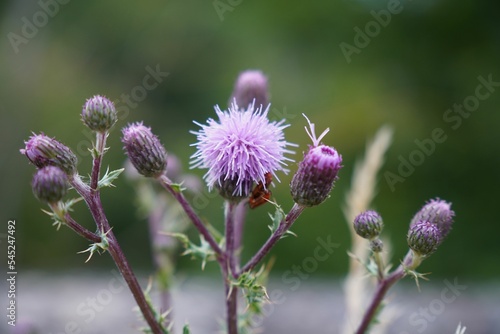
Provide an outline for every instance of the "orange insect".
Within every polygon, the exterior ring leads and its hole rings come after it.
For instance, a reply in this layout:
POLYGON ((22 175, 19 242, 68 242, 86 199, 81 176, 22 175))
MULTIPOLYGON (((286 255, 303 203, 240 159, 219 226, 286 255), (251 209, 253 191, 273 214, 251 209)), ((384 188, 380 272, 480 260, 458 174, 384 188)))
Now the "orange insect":
POLYGON ((272 193, 268 188, 272 181, 272 174, 269 172, 265 174, 265 185, 261 182, 258 183, 253 190, 249 198, 249 205, 251 209, 253 209, 261 205, 267 203, 270 198, 272 193))

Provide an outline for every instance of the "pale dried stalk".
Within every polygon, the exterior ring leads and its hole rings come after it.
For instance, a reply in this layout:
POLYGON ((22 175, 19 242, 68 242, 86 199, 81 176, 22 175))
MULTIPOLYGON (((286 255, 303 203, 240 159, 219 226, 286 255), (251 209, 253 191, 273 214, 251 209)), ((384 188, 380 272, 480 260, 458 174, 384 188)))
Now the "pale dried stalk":
MULTIPOLYGON (((390 145, 392 136, 392 129, 387 126, 383 126, 378 131, 371 142, 367 146, 366 152, 363 160, 356 163, 352 179, 351 189, 346 195, 346 205, 343 210, 351 235, 351 252, 360 259, 367 260, 369 252, 367 241, 357 236, 353 228, 353 219, 360 213, 369 209, 376 192, 376 181, 377 175, 383 163, 385 153, 390 145)), ((350 258, 349 271, 344 285, 346 312, 345 322, 341 332, 347 334, 352 333, 361 320, 363 315, 367 286, 366 273, 364 268, 356 259, 350 258)))

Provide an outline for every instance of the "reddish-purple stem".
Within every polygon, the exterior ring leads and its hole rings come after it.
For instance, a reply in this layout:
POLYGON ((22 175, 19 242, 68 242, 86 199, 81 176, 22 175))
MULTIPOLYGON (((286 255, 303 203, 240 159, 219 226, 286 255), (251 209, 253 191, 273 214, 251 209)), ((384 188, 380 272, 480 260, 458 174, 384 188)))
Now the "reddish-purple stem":
POLYGON ((181 192, 177 191, 172 187, 171 182, 165 175, 160 175, 157 179, 166 190, 177 200, 184 210, 189 218, 204 238, 209 244, 219 259, 223 256, 223 252, 207 228, 203 223, 199 217, 195 212, 184 196, 181 192))
POLYGON ((362 322, 354 334, 364 334, 368 329, 376 313, 388 290, 392 286, 401 279, 406 276, 405 268, 411 265, 412 261, 412 256, 410 251, 406 256, 402 264, 397 267, 393 272, 378 282, 376 290, 372 300, 368 308, 363 317, 362 322))
POLYGON ((241 274, 252 270, 270 251, 274 246, 281 238, 290 228, 306 207, 296 204, 295 203, 283 221, 281 221, 278 227, 265 243, 259 250, 248 262, 240 271, 237 276, 239 277, 241 274))

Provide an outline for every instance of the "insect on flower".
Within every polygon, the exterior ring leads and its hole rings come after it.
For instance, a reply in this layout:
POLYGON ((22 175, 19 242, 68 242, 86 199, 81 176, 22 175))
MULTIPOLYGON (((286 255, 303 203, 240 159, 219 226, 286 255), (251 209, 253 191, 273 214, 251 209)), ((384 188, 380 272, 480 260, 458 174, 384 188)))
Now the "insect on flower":
POLYGON ((249 205, 251 209, 253 209, 269 201, 270 197, 272 193, 268 188, 272 181, 272 175, 269 171, 265 175, 265 185, 261 182, 258 183, 253 190, 249 198, 249 205))

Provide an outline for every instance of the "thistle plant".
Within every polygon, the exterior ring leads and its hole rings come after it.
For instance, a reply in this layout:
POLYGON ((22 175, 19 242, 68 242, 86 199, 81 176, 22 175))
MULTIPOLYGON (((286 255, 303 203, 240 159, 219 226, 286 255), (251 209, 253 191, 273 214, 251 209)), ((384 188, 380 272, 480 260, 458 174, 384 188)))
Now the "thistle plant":
MULTIPOLYGON (((34 134, 21 151, 37 169, 32 184, 34 195, 49 206, 51 216, 58 228, 64 225, 90 241, 88 262, 94 253, 109 253, 127 283, 148 327, 143 330, 149 334, 172 333, 173 319, 171 311, 175 307, 170 300, 168 288, 173 272, 173 255, 162 251, 172 245, 175 238, 184 249, 184 254, 200 260, 202 268, 209 262, 217 262, 224 285, 225 313, 225 332, 232 334, 253 332, 251 317, 262 314, 264 305, 270 302, 264 285, 271 266, 262 262, 277 243, 288 234, 294 234, 290 229, 305 210, 323 204, 328 199, 342 168, 342 157, 335 148, 322 142, 328 132, 328 127, 317 137, 315 126, 305 115, 305 130, 312 142, 304 152, 291 179, 289 202, 281 206, 272 195, 272 188, 280 183, 280 175, 289 173, 295 164, 292 148, 298 146, 285 139, 286 120, 270 121, 268 115, 270 108, 267 79, 261 71, 245 71, 238 76, 227 110, 215 105, 215 117, 203 122, 193 121, 199 128, 190 132, 196 137, 190 163, 191 167, 206 170, 203 178, 209 191, 216 191, 224 200, 224 230, 220 232, 198 214, 186 197, 188 183, 180 175, 177 161, 154 133, 152 128, 140 122, 128 124, 122 130, 122 144, 129 163, 137 172, 133 177, 141 202, 147 211, 158 283, 162 294, 161 306, 156 308, 148 294, 139 284, 112 230, 100 198, 100 190, 111 185, 124 169, 101 172, 104 155, 107 151, 106 140, 117 120, 116 110, 112 102, 103 96, 95 96, 86 101, 81 113, 82 122, 97 135, 92 150, 92 170, 88 180, 81 177, 77 169, 77 159, 69 147, 43 134, 34 134), (244 244, 244 224, 251 210, 261 206, 274 210, 269 227, 271 232, 266 241, 244 262, 240 255, 244 244), (81 199, 85 201, 96 225, 95 232, 90 231, 74 220, 71 215, 72 206, 81 199), (184 232, 185 226, 174 225, 178 218, 168 212, 173 209, 181 210, 200 235, 199 240, 191 240, 184 232), (142 178, 161 185, 163 193, 150 192, 136 181, 142 178), (70 187, 78 193, 79 197, 63 201, 70 187), (172 219, 165 225, 159 222, 172 219), (290 204, 290 210, 283 209, 290 204)), ((372 210, 364 210, 353 218, 353 230, 362 238, 369 241, 370 261, 365 268, 378 279, 376 291, 356 333, 365 333, 374 319, 388 289, 404 276, 424 277, 414 270, 438 248, 450 231, 454 214, 447 202, 437 199, 427 203, 413 218, 407 236, 409 251, 399 267, 390 273, 383 257, 384 245, 380 237, 384 224, 381 215, 372 210)), ((182 333, 190 333, 187 324, 182 333)), ((369 205, 367 200, 361 207, 369 205)))
POLYGON ((453 223, 454 211, 451 210, 451 204, 439 199, 431 200, 418 211, 411 222, 408 230, 407 239, 409 250, 399 266, 393 271, 389 273, 389 267, 385 267, 379 256, 382 247, 373 247, 372 241, 376 239, 380 233, 381 227, 381 217, 377 212, 373 211, 364 212, 358 215, 354 220, 354 228, 357 234, 362 238, 371 240, 372 263, 366 264, 366 267, 370 273, 377 277, 378 282, 374 295, 355 334, 365 333, 374 320, 382 304, 385 295, 390 287, 406 276, 414 277, 418 286, 418 279, 425 278, 424 274, 418 273, 416 270, 426 258, 435 252, 449 232, 453 223))

